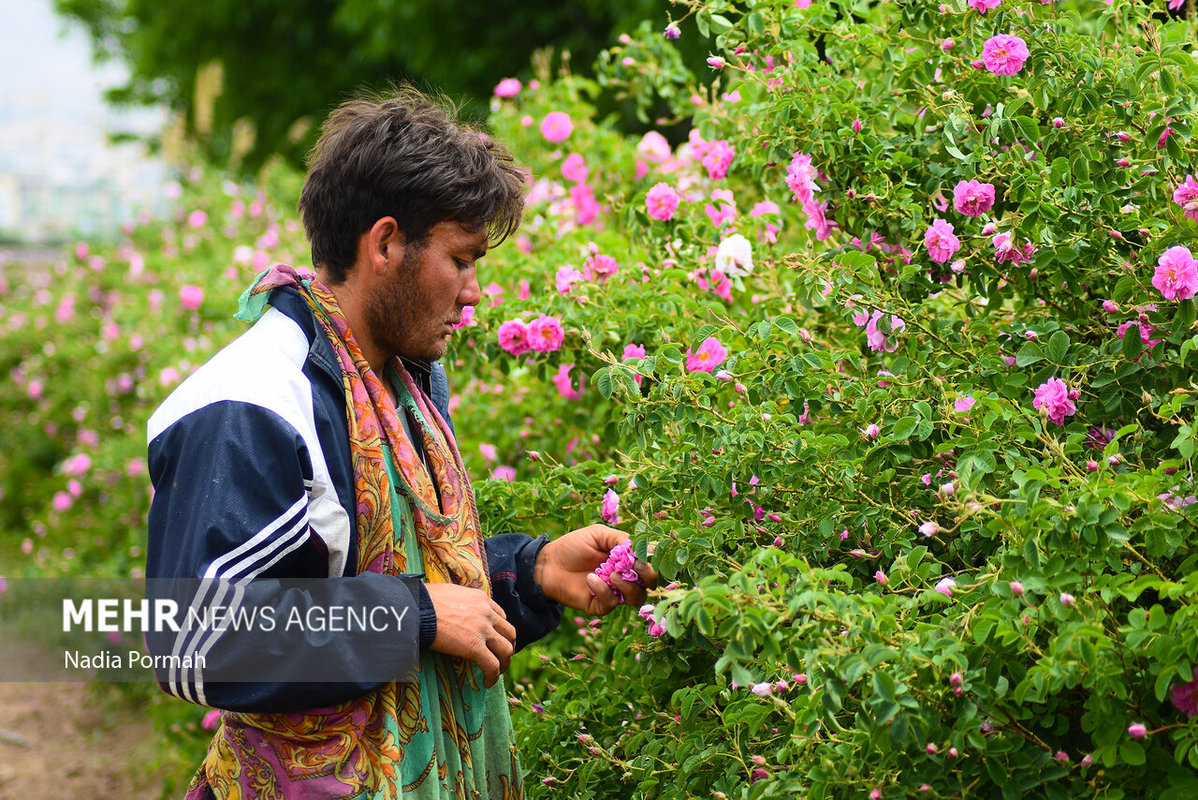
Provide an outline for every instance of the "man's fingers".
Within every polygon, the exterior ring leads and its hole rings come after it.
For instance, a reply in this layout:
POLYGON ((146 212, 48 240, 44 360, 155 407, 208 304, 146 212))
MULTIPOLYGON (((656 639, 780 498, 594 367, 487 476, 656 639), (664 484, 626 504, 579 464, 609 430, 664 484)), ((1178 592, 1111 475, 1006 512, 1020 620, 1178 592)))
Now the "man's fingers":
POLYGON ((516 637, 516 631, 514 627, 506 618, 506 614, 502 608, 492 600, 491 604, 494 615, 492 625, 497 632, 510 642, 514 644, 516 637))
POLYGON ((513 625, 504 619, 500 619, 495 622, 494 629, 510 644, 514 644, 516 639, 517 633, 513 625))
POLYGON ((643 604, 646 596, 645 588, 635 583, 630 582, 618 577, 613 576, 612 583, 612 587, 620 592, 623 596, 625 604, 639 606, 643 604))
POLYGON ((638 558, 634 564, 634 568, 646 588, 656 588, 658 581, 658 577, 656 572, 648 562, 643 561, 638 558))
POLYGON ((497 682, 503 666, 498 658, 488 650, 484 649, 474 660, 476 665, 479 667, 483 674, 484 684, 485 688, 490 688, 497 682))

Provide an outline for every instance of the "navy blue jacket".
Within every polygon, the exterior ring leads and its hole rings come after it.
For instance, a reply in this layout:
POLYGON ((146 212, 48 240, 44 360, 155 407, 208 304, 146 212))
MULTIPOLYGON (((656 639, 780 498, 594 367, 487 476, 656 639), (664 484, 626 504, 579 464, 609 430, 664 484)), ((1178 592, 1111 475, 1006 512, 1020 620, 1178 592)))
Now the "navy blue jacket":
MULTIPOLYGON (((334 352, 303 298, 292 288, 273 291, 269 308, 256 324, 182 383, 154 414, 149 423, 148 467, 155 491, 150 510, 147 578, 209 578, 233 582, 253 600, 256 592, 271 591, 272 579, 325 578, 322 602, 420 607, 420 626, 409 625, 401 636, 367 650, 340 647, 333 637, 310 634, 304 652, 350 677, 368 662, 372 674, 393 660, 396 677, 435 636, 436 616, 420 576, 356 575, 356 513, 343 384, 334 352)), ((237 711, 277 712, 309 709, 347 700, 377 688, 383 681, 306 682, 301 679, 262 683, 204 681, 205 668, 216 674, 236 674, 238 665, 263 656, 247 650, 245 637, 179 634, 169 646, 174 655, 203 656, 206 667, 173 668, 159 678, 165 691, 192 702, 237 711)), ((517 631, 517 649, 557 627, 563 607, 547 600, 533 578, 534 563, 545 539, 504 533, 484 540, 493 596, 517 631)), ((407 365, 447 421, 449 393, 444 368, 437 363, 407 365)), ((310 594, 291 592, 272 600, 280 614, 316 602, 310 594)), ((167 647, 151 637, 151 649, 167 647)))

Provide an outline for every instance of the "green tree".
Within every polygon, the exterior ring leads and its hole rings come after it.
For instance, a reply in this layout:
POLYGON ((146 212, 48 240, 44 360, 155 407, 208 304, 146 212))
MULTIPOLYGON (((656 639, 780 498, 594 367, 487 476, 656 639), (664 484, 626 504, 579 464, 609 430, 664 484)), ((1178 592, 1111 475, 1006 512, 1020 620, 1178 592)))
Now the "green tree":
POLYGON ((128 83, 109 94, 117 104, 163 103, 183 115, 189 133, 198 134, 206 154, 222 162, 235 156, 245 170, 255 169, 276 152, 298 166, 314 138, 314 127, 303 122, 323 118, 329 109, 357 90, 406 78, 476 102, 488 96, 498 78, 527 72, 531 52, 547 46, 572 53, 576 63, 589 64, 609 40, 644 17, 659 16, 663 28, 667 20, 662 5, 654 0, 547 2, 448 0, 434 4, 395 0, 213 0, 204 3, 177 0, 55 0, 58 12, 83 24, 92 37, 97 58, 125 60, 132 74, 128 83), (240 130, 254 132, 243 153, 233 144, 240 120, 240 130))

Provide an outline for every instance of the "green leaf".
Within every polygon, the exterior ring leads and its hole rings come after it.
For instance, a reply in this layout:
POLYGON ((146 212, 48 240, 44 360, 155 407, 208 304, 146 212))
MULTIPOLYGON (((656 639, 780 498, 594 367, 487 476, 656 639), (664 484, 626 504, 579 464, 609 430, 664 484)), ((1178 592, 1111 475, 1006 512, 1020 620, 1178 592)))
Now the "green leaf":
POLYGON ((710 17, 710 30, 718 35, 728 32, 733 28, 733 23, 724 16, 720 14, 712 14, 710 17))
POLYGON ((1058 157, 1052 161, 1050 169, 1050 183, 1055 186, 1064 186, 1066 177, 1070 176, 1070 169, 1068 160, 1063 157, 1058 157))
POLYGON ((798 334, 798 327, 795 321, 790 316, 779 316, 772 319, 774 325, 788 334, 793 336, 798 334))
POLYGON ((1016 365, 1022 368, 1039 362, 1045 358, 1044 349, 1037 343, 1033 341, 1028 341, 1021 347, 1016 356, 1016 365))
POLYGON ((596 371, 592 376, 591 381, 597 388, 602 397, 606 399, 610 399, 613 387, 610 367, 603 367, 596 371))
POLYGON ((1140 742, 1130 740, 1121 743, 1119 747, 1119 756, 1121 761, 1131 766, 1140 766, 1146 764, 1146 757, 1143 746, 1140 742))
POLYGON ((1068 335, 1063 331, 1057 331, 1049 339, 1046 355, 1049 360, 1059 365, 1064 365, 1064 360, 1070 346, 1070 341, 1068 335))
POLYGON ((1141 353, 1143 344, 1138 326, 1132 326, 1127 329, 1123 338, 1121 348, 1122 355, 1128 362, 1133 362, 1138 358, 1141 353))
POLYGON ((1138 285, 1136 278, 1132 275, 1126 275, 1117 282, 1112 293, 1112 299, 1116 302, 1120 302, 1127 298, 1138 285))
POLYGON ((891 435, 895 440, 903 440, 909 437, 915 430, 919 423, 918 417, 905 417, 897 421, 891 435))
POLYGON ((705 324, 699 328, 693 338, 690 348, 693 351, 697 350, 707 338, 711 336, 717 329, 715 325, 705 324))

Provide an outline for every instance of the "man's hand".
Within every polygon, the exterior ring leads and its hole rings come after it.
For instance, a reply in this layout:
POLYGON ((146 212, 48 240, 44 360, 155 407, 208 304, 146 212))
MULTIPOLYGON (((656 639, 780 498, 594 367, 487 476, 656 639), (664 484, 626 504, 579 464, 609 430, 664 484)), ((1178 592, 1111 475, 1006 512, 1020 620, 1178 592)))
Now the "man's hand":
POLYGON ((638 560, 634 567, 646 587, 625 581, 614 575, 610 587, 592 571, 607 559, 612 549, 626 541, 630 537, 621 531, 598 523, 571 532, 547 543, 540 552, 535 567, 534 576, 546 598, 591 615, 605 615, 621 603, 611 588, 619 589, 627 605, 640 606, 646 597, 645 589, 657 586, 657 575, 650 565, 638 560))
POLYGON ((431 650, 473 661, 484 673, 484 685, 489 688, 497 682, 500 674, 508 669, 514 650, 516 631, 507 620, 503 609, 481 590, 448 583, 425 583, 436 612, 437 632, 431 650))

